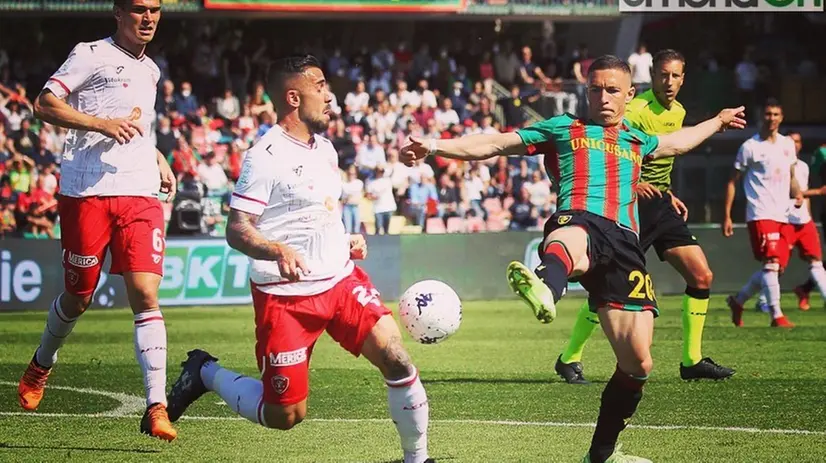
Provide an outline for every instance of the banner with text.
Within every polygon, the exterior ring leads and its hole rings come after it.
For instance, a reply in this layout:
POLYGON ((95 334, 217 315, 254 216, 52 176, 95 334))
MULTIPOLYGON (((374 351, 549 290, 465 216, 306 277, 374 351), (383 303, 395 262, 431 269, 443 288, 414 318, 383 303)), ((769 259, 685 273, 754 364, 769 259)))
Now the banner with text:
POLYGON ((406 12, 459 12, 466 9, 466 0, 204 0, 204 6, 208 9, 220 9, 227 10, 303 12, 311 11, 318 12, 379 12, 383 13, 406 12))

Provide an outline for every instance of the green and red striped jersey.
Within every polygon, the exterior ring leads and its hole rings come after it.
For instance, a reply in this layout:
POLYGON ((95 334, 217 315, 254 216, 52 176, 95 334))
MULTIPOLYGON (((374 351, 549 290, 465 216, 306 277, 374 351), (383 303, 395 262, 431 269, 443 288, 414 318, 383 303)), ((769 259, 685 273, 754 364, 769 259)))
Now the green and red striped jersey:
POLYGON ((636 188, 640 178, 641 165, 644 158, 652 154, 658 145, 658 139, 632 127, 625 120, 620 126, 605 127, 565 114, 542 121, 517 131, 523 142, 528 148, 528 154, 544 154, 546 169, 558 186, 558 211, 579 210, 594 213, 634 230, 638 230, 638 220, 636 188))

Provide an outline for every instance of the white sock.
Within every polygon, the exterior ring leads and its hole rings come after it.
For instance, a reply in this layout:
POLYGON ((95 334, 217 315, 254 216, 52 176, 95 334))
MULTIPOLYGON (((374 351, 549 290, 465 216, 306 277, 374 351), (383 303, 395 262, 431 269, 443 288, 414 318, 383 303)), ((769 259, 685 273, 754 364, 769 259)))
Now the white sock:
POLYGON ((136 357, 143 374, 147 406, 157 403, 166 404, 166 374, 167 352, 167 338, 164 320, 161 312, 158 310, 145 312, 134 315, 134 343, 136 357))
POLYGON ((810 268, 810 273, 818 288, 823 299, 826 300, 826 269, 824 269, 822 261, 816 261, 811 263, 810 268))
POLYGON ((753 273, 747 282, 738 293, 735 298, 740 305, 743 305, 759 291, 763 285, 763 270, 761 269, 753 273))
POLYGON ((429 407, 426 393, 416 370, 412 375, 404 379, 394 381, 386 380, 388 387, 388 400, 391 417, 401 438, 401 443, 404 454, 404 463, 422 463, 428 458, 427 447, 427 432, 429 417, 429 407))
POLYGON ((780 289, 778 272, 769 270, 763 272, 763 291, 766 297, 771 310, 771 313, 773 320, 784 316, 780 306, 780 289))
POLYGON ((66 316, 60 304, 61 293, 52 303, 49 311, 47 317, 46 325, 42 334, 40 345, 35 354, 36 362, 43 367, 50 368, 57 360, 57 352, 63 344, 66 338, 72 331, 77 321, 77 318, 70 318, 66 316))
POLYGON ((252 422, 266 427, 263 414, 263 385, 261 381, 232 371, 221 367, 217 362, 208 361, 201 367, 201 378, 207 388, 220 396, 229 406, 233 411, 252 422))

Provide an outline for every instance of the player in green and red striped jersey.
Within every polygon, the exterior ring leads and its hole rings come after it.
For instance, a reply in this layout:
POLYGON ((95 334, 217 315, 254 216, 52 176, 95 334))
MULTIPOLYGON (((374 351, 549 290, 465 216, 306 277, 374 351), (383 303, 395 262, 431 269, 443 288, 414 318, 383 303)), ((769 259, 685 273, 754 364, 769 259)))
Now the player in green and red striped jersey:
POLYGON ((559 186, 558 210, 546 224, 544 245, 540 248, 541 263, 534 273, 516 261, 508 267, 508 281, 512 288, 533 310, 537 318, 550 322, 555 316, 555 304, 566 293, 568 280, 579 280, 588 292, 591 310, 598 313, 602 327, 617 356, 617 369, 603 392, 599 416, 590 449, 583 461, 642 463, 648 460, 619 453, 617 439, 636 409, 641 398, 643 385, 653 365, 650 352, 656 306, 651 279, 645 269, 645 260, 637 236, 638 218, 635 191, 643 158, 661 158, 685 153, 721 129, 728 127, 743 128, 744 107, 723 110, 719 115, 698 125, 661 136, 650 136, 623 123, 625 107, 634 97, 629 66, 615 56, 603 56, 593 61, 588 73, 589 118, 583 119, 561 115, 513 133, 468 136, 450 140, 412 140, 402 149, 401 160, 410 164, 429 155, 434 155, 463 160, 478 160, 500 155, 544 154, 547 169, 559 186))

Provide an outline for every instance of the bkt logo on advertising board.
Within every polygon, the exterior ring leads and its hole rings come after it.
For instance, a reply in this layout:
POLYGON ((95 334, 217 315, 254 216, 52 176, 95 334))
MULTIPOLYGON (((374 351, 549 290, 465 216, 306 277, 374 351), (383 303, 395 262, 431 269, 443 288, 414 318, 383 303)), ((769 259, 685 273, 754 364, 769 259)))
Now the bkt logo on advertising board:
POLYGON ((770 12, 774 13, 793 12, 824 12, 823 0, 620 0, 619 7, 619 12, 770 12))
POLYGON ((230 248, 223 240, 168 240, 164 257, 164 274, 159 293, 161 304, 230 304, 251 302, 249 282, 249 261, 247 257, 230 248))

